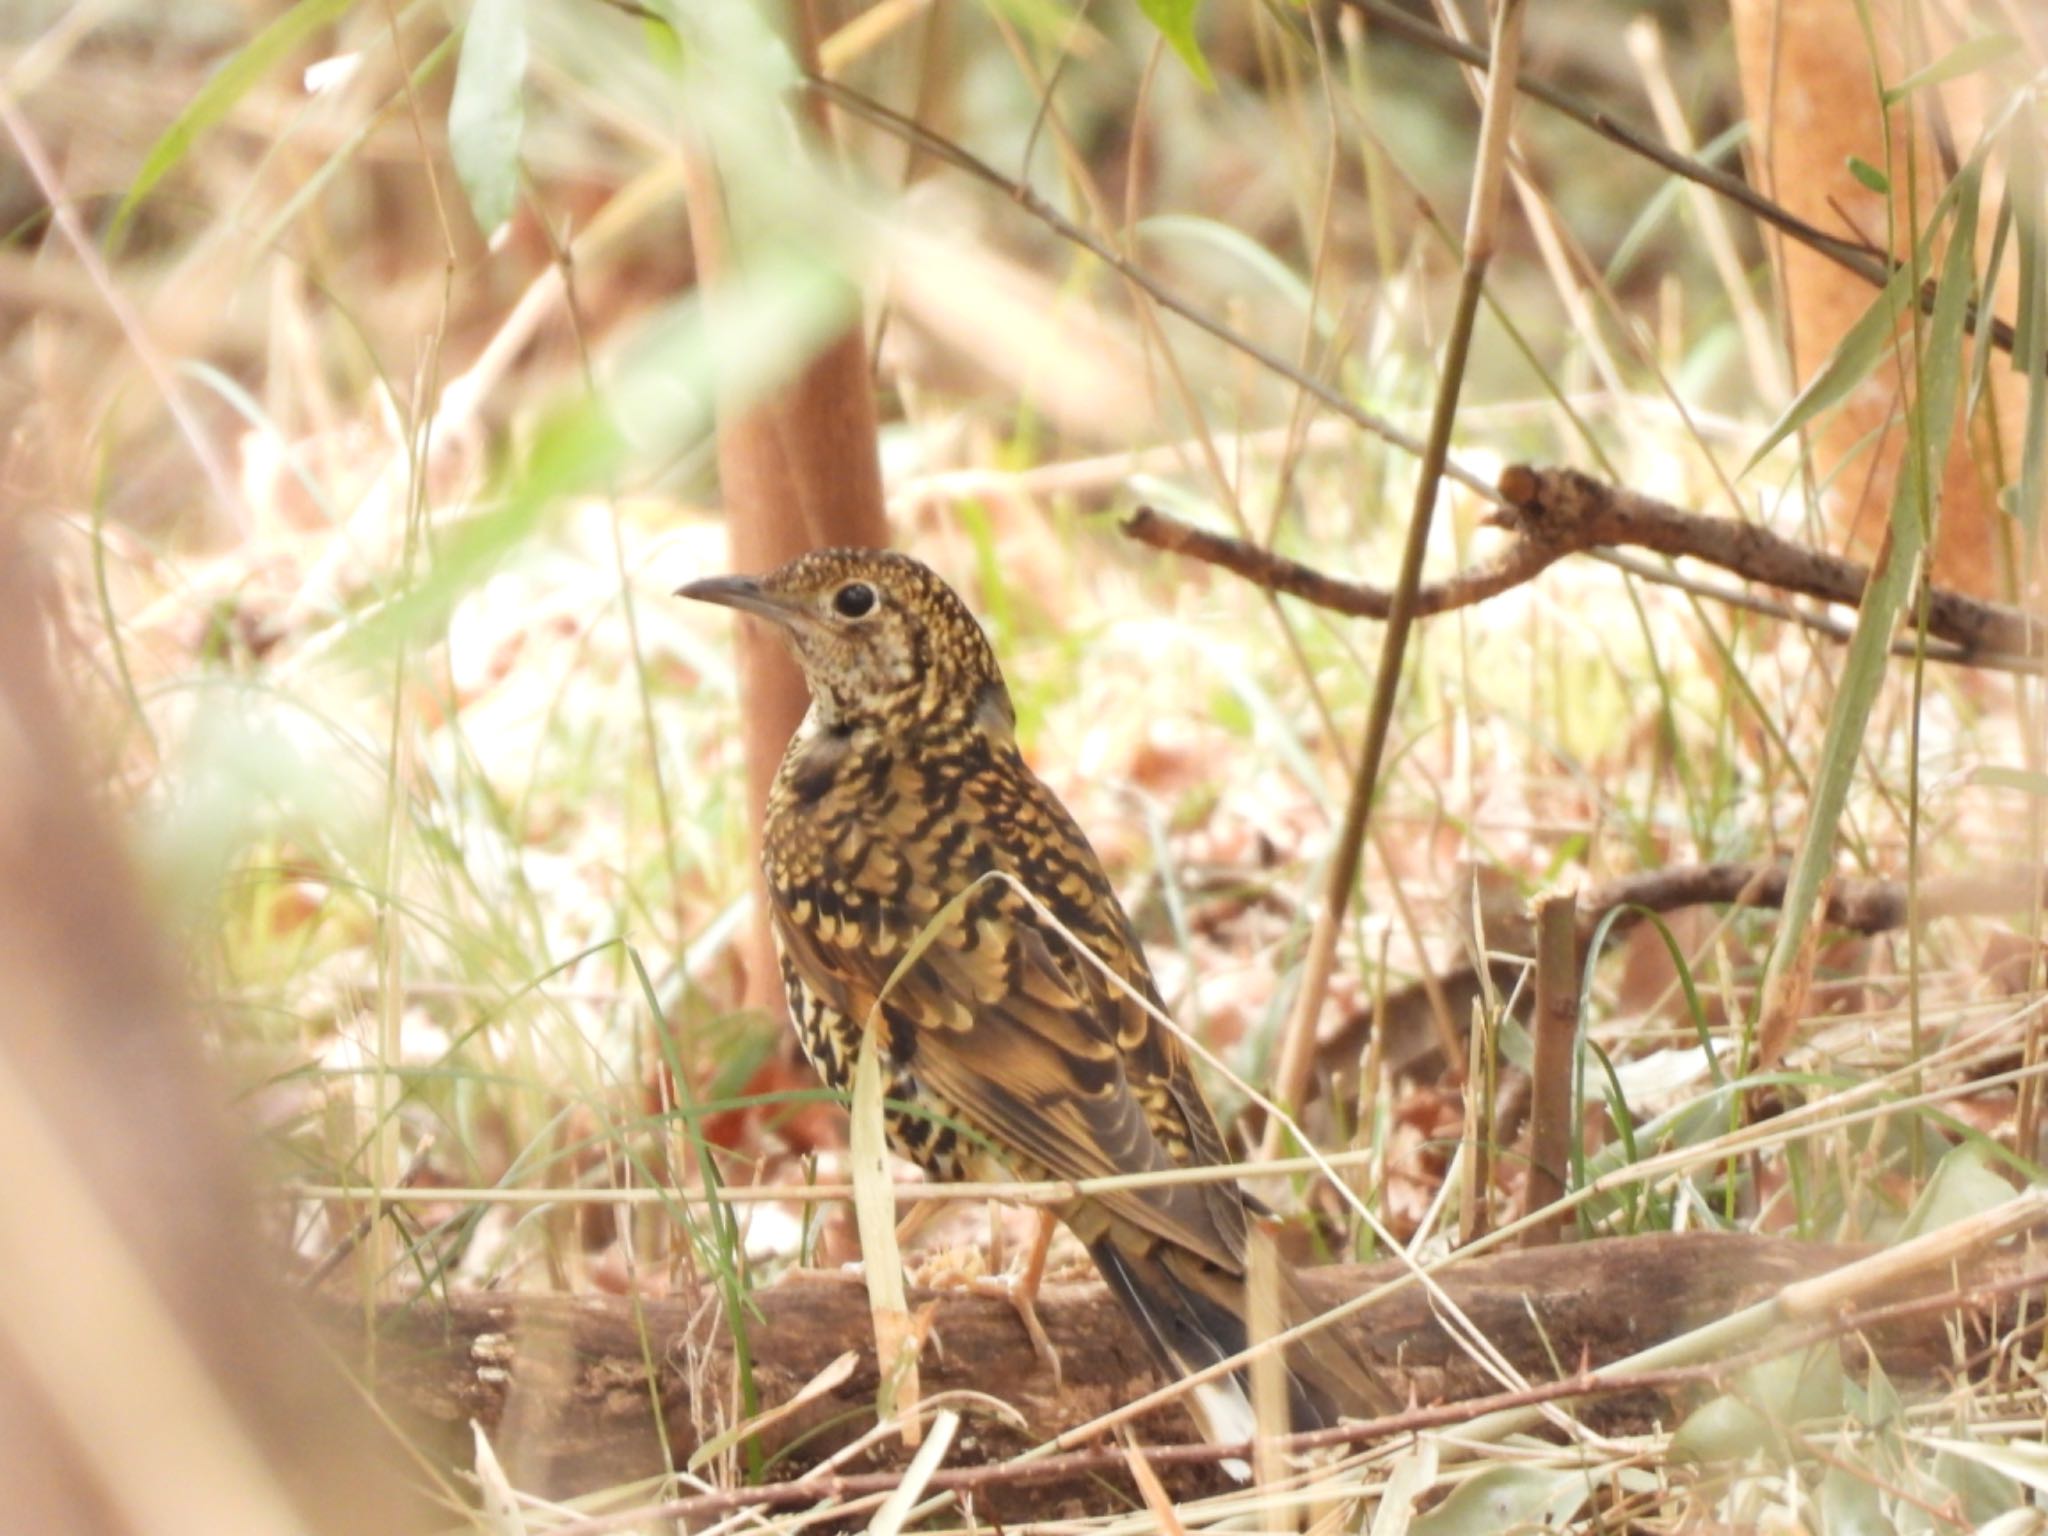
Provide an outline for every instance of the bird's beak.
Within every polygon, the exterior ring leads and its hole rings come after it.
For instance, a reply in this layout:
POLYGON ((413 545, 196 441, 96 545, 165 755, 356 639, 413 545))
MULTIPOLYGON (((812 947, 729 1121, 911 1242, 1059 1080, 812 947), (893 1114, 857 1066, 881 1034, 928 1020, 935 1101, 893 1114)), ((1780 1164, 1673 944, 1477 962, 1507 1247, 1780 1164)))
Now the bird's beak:
POLYGON ((764 590, 754 577, 727 576, 699 580, 677 589, 675 596, 725 606, 749 613, 786 627, 792 627, 808 617, 808 613, 801 605, 764 590))

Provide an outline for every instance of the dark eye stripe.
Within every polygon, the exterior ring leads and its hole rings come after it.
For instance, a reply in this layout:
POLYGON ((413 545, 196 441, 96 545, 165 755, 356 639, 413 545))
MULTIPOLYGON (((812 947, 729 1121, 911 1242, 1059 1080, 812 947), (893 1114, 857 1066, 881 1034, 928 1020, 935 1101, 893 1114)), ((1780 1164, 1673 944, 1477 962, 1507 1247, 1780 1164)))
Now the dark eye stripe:
POLYGON ((840 588, 834 596, 833 603, 837 612, 848 618, 859 618, 871 611, 876 603, 876 595, 872 587, 862 582, 852 582, 840 588))

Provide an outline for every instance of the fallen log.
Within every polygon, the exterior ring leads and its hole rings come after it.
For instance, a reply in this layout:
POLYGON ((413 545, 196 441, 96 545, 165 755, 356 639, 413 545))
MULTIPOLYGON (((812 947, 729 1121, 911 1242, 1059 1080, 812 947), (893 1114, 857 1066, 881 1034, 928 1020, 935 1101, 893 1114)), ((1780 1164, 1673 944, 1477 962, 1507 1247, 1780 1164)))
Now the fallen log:
MULTIPOLYGON (((445 1427, 448 1459, 467 1461, 472 1420, 486 1431, 517 1487, 557 1499, 609 1488, 685 1465, 699 1446, 738 1421, 738 1334, 710 1291, 656 1300, 597 1296, 458 1294, 384 1309, 375 1354, 376 1389, 388 1404, 445 1427)), ((1730 1234, 1662 1234, 1482 1256, 1445 1271, 1440 1281, 1452 1300, 1533 1383, 1620 1359, 1863 1256, 1869 1249, 1730 1234)), ((1046 1287, 1039 1313, 1064 1367, 1060 1382, 1041 1364, 1015 1314, 1004 1302, 960 1291, 913 1293, 913 1306, 935 1309, 922 1371, 925 1394, 976 1393, 1005 1402, 1021 1422, 958 1398, 968 1420, 946 1460, 951 1469, 999 1461, 1157 1387, 1148 1356, 1101 1285, 1092 1282, 1046 1287)), ((813 1272, 755 1291, 745 1312, 745 1348, 758 1408, 783 1404, 850 1350, 857 1357, 844 1379, 757 1435, 769 1478, 794 1479, 873 1425, 876 1379, 866 1295, 858 1282, 813 1272)), ((1342 1324, 1354 1347, 1382 1367, 1399 1394, 1420 1403, 1457 1403, 1499 1388, 1452 1340, 1420 1289, 1410 1285, 1342 1324)), ((1895 1382, 1928 1384, 1955 1368, 1956 1338, 1987 1337, 1995 1309, 2039 1301, 2039 1292, 1898 1313, 1847 1341, 1853 1356, 1873 1351, 1895 1382)), ((1007 1521, 1039 1517, 1081 1500, 1099 1510, 1114 1486, 1135 1499, 1120 1469, 992 1490, 980 1512, 1007 1521)), ((1672 1422, 1685 1406, 1660 1392, 1639 1391, 1586 1404, 1585 1418, 1609 1433, 1672 1422)), ((1400 1276, 1402 1265, 1385 1263, 1310 1271, 1310 1291, 1329 1306, 1400 1276)), ((1177 1405, 1138 1421, 1137 1439, 1156 1446, 1195 1438, 1177 1405)), ((1223 1486, 1211 1466, 1162 1467, 1167 1490, 1179 1499, 1223 1486)), ((839 1470, 865 1474, 899 1468, 910 1452, 891 1434, 839 1470)), ((1983 1257, 1962 1283, 1983 1288, 2024 1278, 2019 1257, 1983 1257)), ((332 1326, 360 1334, 362 1313, 335 1310, 332 1326)), ((1960 1282, 1935 1276, 1914 1294, 1939 1293, 1960 1282)))

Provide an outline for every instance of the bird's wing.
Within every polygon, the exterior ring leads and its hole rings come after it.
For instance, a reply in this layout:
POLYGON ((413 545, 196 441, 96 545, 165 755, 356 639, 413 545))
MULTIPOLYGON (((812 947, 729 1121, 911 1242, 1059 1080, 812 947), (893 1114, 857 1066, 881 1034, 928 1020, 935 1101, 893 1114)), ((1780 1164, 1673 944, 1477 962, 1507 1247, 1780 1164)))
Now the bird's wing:
MULTIPOLYGON (((845 1015, 864 1022, 887 986, 879 1014, 895 1059, 990 1141, 1040 1164, 1052 1178, 1080 1179, 1169 1170, 1180 1166, 1154 1134, 1146 1098, 1175 1094, 1171 1074, 1132 1081, 1114 1026, 1128 1005, 1088 963, 1072 955, 1013 890, 991 884, 930 934, 920 957, 889 985, 917 930, 895 930, 883 944, 857 926, 778 924, 783 942, 807 982, 845 1015)), ((1242 1268, 1245 1235, 1242 1203, 1201 1185, 1180 1183, 1115 1191, 1095 1197, 1106 1210, 1229 1271, 1242 1268)), ((1210 1134, 1193 1140, 1222 1146, 1204 1106, 1200 1115, 1210 1134)))

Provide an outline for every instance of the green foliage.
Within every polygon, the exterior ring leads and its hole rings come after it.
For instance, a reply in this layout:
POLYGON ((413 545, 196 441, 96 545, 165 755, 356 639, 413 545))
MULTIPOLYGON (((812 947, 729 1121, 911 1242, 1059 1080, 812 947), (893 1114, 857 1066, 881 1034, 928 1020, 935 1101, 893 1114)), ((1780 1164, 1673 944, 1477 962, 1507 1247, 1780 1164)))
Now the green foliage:
POLYGON ((1855 179, 1869 190, 1882 196, 1888 196, 1891 190, 1891 181, 1884 171, 1853 154, 1846 161, 1847 168, 1855 179))
POLYGON ((1921 90, 1980 71, 1996 68, 2013 60, 2021 48, 2020 40, 2007 33, 1991 33, 1967 39, 1942 56, 1884 90, 1883 99, 1887 106, 1896 105, 1921 90))
MULTIPOLYGON (((1834 865, 1836 832, 1888 663, 1891 636, 1929 535, 1952 431, 1963 358, 1963 323, 1974 271, 1979 158, 1966 165, 1944 195, 1919 244, 1922 255, 1930 251, 1945 216, 1952 215, 1938 301, 1923 337, 1913 336, 1918 385, 1905 456, 1892 507, 1890 549, 1865 591, 1830 714, 1805 825, 1784 898, 1785 919, 1766 970, 1767 983, 1799 960, 1823 881, 1834 865)), ((1905 265, 1892 287, 1905 277, 1917 294, 1919 262, 1905 265)), ((1867 330, 1869 315, 1851 333, 1852 338, 1867 330)))
POLYGON ((1843 1411, 1847 1384, 1835 1346, 1824 1345, 1771 1359, 1744 1372, 1731 1391, 1704 1404, 1688 1417, 1670 1444, 1673 1457, 1706 1463, 1738 1463, 1765 1455, 1782 1463, 1798 1456, 1791 1435, 1801 1426, 1838 1417, 1843 1411))
POLYGON ((1990 1150, 1980 1143, 1968 1142, 1953 1148, 1938 1162, 1894 1240, 1905 1241, 1963 1219, 1982 1214, 2010 1200, 2015 1192, 2011 1181, 1992 1170, 1990 1150))
POLYGON ((524 0, 475 0, 464 33, 448 115, 449 150, 476 221, 486 236, 494 234, 512 214, 518 191, 521 139, 524 126, 524 87, 528 49, 524 0))
POLYGON ((106 238, 109 250, 118 250, 137 209, 158 184, 184 161, 200 138, 219 123, 251 89, 267 78, 313 33, 350 9, 355 0, 298 0, 229 58, 213 74, 151 146, 114 215, 106 238))
POLYGON ((1139 7, 1181 58, 1191 73, 1203 86, 1213 86, 1214 80, 1200 47, 1195 24, 1201 0, 1138 0, 1139 7))
POLYGON ((1591 1490, 1587 1476, 1579 1470, 1507 1465, 1489 1467, 1457 1485, 1447 1499, 1409 1526, 1413 1536, 1494 1536, 1500 1532, 1525 1528, 1554 1529, 1563 1527, 1583 1505, 1591 1490))

